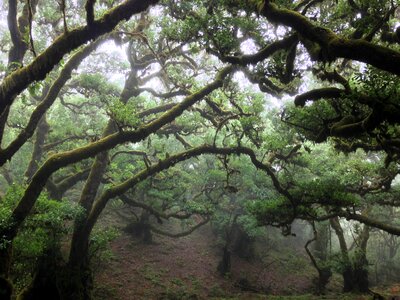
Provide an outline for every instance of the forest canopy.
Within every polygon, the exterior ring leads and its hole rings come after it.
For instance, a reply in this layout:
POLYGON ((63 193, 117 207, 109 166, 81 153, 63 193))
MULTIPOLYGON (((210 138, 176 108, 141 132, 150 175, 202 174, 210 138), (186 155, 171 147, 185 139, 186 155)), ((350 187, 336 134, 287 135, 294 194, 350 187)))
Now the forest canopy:
MULTIPOLYGON (((395 237, 400 235, 399 207, 400 137, 400 2, 396 0, 250 0, 189 0, 185 1, 167 0, 62 0, 58 1, 8 0, 0 4, 0 299, 18 295, 22 299, 40 299, 41 293, 50 291, 54 299, 91 299, 92 281, 91 257, 99 244, 107 242, 107 237, 95 235, 102 213, 110 207, 118 207, 135 216, 143 239, 150 241, 153 233, 174 237, 184 236, 210 222, 223 233, 227 225, 239 224, 250 237, 261 226, 278 227, 284 235, 292 235, 292 225, 300 220, 312 228, 313 236, 305 247, 319 276, 318 290, 322 292, 333 271, 323 257, 311 253, 307 245, 317 242, 327 226, 338 236, 345 291, 369 291, 367 265, 367 242, 373 232, 395 237), (356 256, 352 257, 343 232, 344 222, 358 227, 356 256), (163 222, 172 219, 186 224, 180 233, 163 229, 163 222)), ((230 236, 226 233, 226 251, 230 236)))

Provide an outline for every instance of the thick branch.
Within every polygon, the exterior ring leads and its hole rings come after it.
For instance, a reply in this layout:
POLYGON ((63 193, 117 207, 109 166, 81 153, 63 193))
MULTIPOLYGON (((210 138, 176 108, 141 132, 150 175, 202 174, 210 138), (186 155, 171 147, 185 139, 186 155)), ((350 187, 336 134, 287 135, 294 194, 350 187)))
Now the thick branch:
POLYGON ((267 58, 276 52, 282 50, 289 49, 293 45, 298 42, 298 38, 296 34, 270 44, 265 47, 258 52, 254 54, 250 55, 232 56, 224 56, 220 57, 221 60, 228 63, 242 65, 242 66, 250 64, 255 64, 267 58))
POLYGON ((307 101, 315 101, 324 98, 337 98, 341 96, 342 94, 346 92, 345 90, 333 87, 329 87, 331 88, 321 88, 312 90, 304 93, 300 95, 296 96, 294 101, 296 106, 299 106, 304 107, 307 101))
POLYGON ((88 145, 76 149, 51 156, 35 174, 21 199, 12 214, 10 222, 13 225, 8 228, 0 230, 0 234, 6 239, 12 240, 15 236, 20 225, 25 219, 34 205, 48 178, 56 171, 68 165, 81 161, 126 142, 138 142, 144 139, 181 115, 184 111, 197 102, 216 89, 222 86, 224 78, 235 69, 231 67, 227 67, 220 71, 215 81, 209 84, 199 91, 188 96, 181 102, 155 120, 141 127, 134 131, 124 132, 118 132, 110 135, 88 145))
POLYGON ((96 0, 87 0, 85 5, 86 15, 87 24, 89 27, 93 26, 94 20, 94 6, 96 2, 96 0))
POLYGON ((391 234, 398 236, 400 236, 400 227, 389 224, 388 225, 385 221, 381 221, 374 219, 373 219, 367 216, 341 211, 338 215, 347 219, 348 220, 354 220, 369 226, 380 229, 391 234))
POLYGON ((15 71, 5 78, 0 86, 0 114, 4 111, 7 106, 12 104, 15 97, 25 89, 33 82, 43 80, 56 64, 58 64, 64 55, 84 44, 112 30, 120 21, 129 19, 133 15, 145 10, 151 5, 156 4, 159 0, 148 0, 144 1, 134 0, 128 0, 105 13, 102 18, 94 21, 92 26, 84 26, 65 33, 60 36, 42 53, 30 64, 22 68, 15 71))
POLYGON ((134 187, 140 182, 153 175, 163 171, 175 165, 180 162, 199 155, 206 154, 217 154, 228 155, 237 154, 235 155, 243 154, 249 156, 253 164, 258 168, 266 172, 272 180, 275 187, 281 194, 285 195, 288 199, 292 200, 291 195, 281 187, 279 182, 271 168, 257 159, 256 155, 252 149, 246 147, 226 148, 219 148, 207 145, 203 145, 174 155, 164 160, 141 171, 131 178, 120 184, 114 186, 105 191, 96 201, 88 219, 88 229, 90 232, 98 217, 110 199, 117 197, 123 194, 134 187))
POLYGON ((366 63, 374 66, 380 69, 388 71, 394 74, 400 75, 400 52, 391 49, 386 47, 380 46, 364 40, 352 40, 341 37, 337 35, 332 31, 328 29, 314 25, 310 20, 299 13, 286 9, 279 8, 274 4, 267 0, 261 12, 269 21, 291 27, 299 33, 304 38, 318 44, 321 49, 319 57, 314 58, 323 61, 332 61, 338 58, 346 58, 366 63))
POLYGON ((40 103, 32 113, 27 125, 11 143, 4 150, 0 150, 0 166, 2 166, 6 161, 11 159, 14 154, 18 151, 33 134, 39 121, 45 113, 51 106, 57 98, 61 89, 70 78, 73 70, 78 67, 81 62, 103 41, 98 39, 97 41, 87 46, 72 56, 70 60, 67 62, 57 78, 53 83, 44 99, 40 103))

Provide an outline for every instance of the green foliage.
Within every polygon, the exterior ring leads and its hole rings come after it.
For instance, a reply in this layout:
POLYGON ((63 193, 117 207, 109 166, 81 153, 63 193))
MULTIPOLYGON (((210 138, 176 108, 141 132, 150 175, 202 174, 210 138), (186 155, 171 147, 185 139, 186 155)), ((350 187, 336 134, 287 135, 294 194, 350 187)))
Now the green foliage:
POLYGON ((115 228, 101 228, 94 230, 90 237, 89 246, 89 258, 92 265, 96 267, 96 269, 110 261, 114 256, 112 251, 110 247, 110 243, 114 240, 120 236, 120 231, 115 228))
POLYGON ((400 78, 397 76, 373 67, 367 67, 364 72, 356 73, 353 78, 354 90, 354 94, 361 93, 367 95, 370 97, 384 101, 390 101, 394 104, 398 104, 400 101, 400 78))
MULTIPOLYGON (((24 256, 39 256, 54 239, 58 239, 63 234, 68 233, 68 227, 65 221, 72 220, 81 214, 81 210, 78 206, 66 201, 60 202, 52 200, 47 198, 46 194, 43 193, 39 198, 32 214, 24 223, 23 229, 14 241, 14 245, 15 251, 19 252, 24 256)), ((10 220, 11 212, 24 192, 24 186, 14 185, 9 187, 3 199, 0 208, 0 224, 2 228, 6 228, 12 224, 12 220, 10 220)), ((2 240, 1 244, 4 245, 7 241, 2 240)))
MULTIPOLYGON (((31 277, 34 273, 39 260, 50 251, 51 252, 59 250, 61 239, 71 232, 71 221, 79 217, 82 213, 82 209, 76 204, 66 201, 59 202, 48 198, 46 194, 42 192, 30 216, 26 219, 13 242, 13 276, 15 276, 15 283, 18 288, 25 286, 29 283, 31 277)), ((10 219, 11 212, 24 192, 24 186, 14 184, 9 187, 5 195, 1 200, 0 213, 0 224, 3 229, 13 223, 10 219)), ((10 242, 2 239, 0 244, 2 248, 10 242)))
POLYGON ((65 201, 60 202, 48 199, 46 195, 42 195, 38 200, 34 213, 25 221, 24 228, 14 241, 14 249, 19 252, 22 257, 34 257, 42 255, 47 248, 56 246, 59 242, 61 237, 69 232, 71 229, 66 221, 71 221, 78 217, 82 214, 82 210, 78 205, 65 201))
POLYGON ((290 224, 293 220, 293 212, 290 204, 286 198, 282 197, 276 197, 276 198, 254 201, 247 203, 247 207, 248 211, 254 215, 260 223, 265 224, 290 224))
POLYGON ((255 216, 249 215, 243 215, 239 217, 237 221, 241 226, 248 236, 252 238, 259 236, 261 236, 264 232, 265 228, 263 226, 259 226, 257 219, 253 217, 255 216))
POLYGON ((133 102, 129 102, 125 104, 121 102, 118 98, 114 98, 108 105, 108 112, 111 117, 118 123, 121 128, 126 127, 134 127, 134 128, 138 126, 140 122, 137 116, 137 105, 133 102))

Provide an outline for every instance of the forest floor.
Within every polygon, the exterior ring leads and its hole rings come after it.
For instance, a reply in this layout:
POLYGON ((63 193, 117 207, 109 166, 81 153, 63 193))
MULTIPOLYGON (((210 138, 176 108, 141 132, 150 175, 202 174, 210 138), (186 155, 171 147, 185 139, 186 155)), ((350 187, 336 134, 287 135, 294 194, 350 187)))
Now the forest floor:
MULTIPOLYGON (((260 251, 260 253, 269 253, 248 261, 232 254, 231 265, 231 273, 225 277, 218 275, 217 266, 221 258, 221 245, 212 232, 210 226, 204 226, 190 235, 182 238, 177 239, 155 235, 153 243, 146 244, 128 234, 124 233, 112 242, 112 258, 105 264, 98 266, 95 279, 95 297, 99 300, 108 300, 205 299, 304 299, 372 299, 372 296, 352 295, 343 296, 339 294, 341 283, 338 278, 331 281, 328 287, 328 296, 312 297, 312 280, 315 275, 315 271, 310 265, 307 257, 298 249, 290 249, 280 250, 271 248, 267 251, 260 251)), ((397 293, 397 287, 392 287, 381 291, 387 295, 397 293)))

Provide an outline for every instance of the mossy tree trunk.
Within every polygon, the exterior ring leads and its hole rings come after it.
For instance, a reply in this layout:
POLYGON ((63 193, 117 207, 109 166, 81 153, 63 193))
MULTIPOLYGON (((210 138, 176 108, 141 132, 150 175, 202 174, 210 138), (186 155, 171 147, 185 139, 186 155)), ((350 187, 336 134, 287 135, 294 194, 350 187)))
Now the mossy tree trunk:
POLYGON ((231 272, 231 251, 229 250, 227 245, 225 245, 223 249, 222 256, 222 258, 218 265, 217 270, 219 271, 220 275, 224 276, 231 272))
POLYGON ((367 249, 367 245, 369 238, 370 227, 365 225, 362 230, 359 237, 353 266, 354 280, 355 289, 360 292, 364 293, 369 291, 369 277, 368 270, 367 249))
POLYGON ((350 292, 354 290, 354 284, 353 279, 354 277, 348 250, 347 244, 345 239, 343 230, 340 224, 339 218, 335 217, 330 219, 330 224, 334 230, 338 238, 342 258, 343 270, 342 268, 343 286, 343 292, 350 292))
POLYGON ((355 259, 351 262, 349 255, 343 231, 338 219, 337 217, 330 220, 330 224, 335 231, 338 237, 341 250, 342 254, 343 264, 343 269, 342 274, 344 282, 343 292, 359 292, 364 293, 369 291, 368 266, 368 262, 366 256, 367 246, 369 235, 370 227, 365 224, 356 242, 357 244, 355 254, 355 259))

